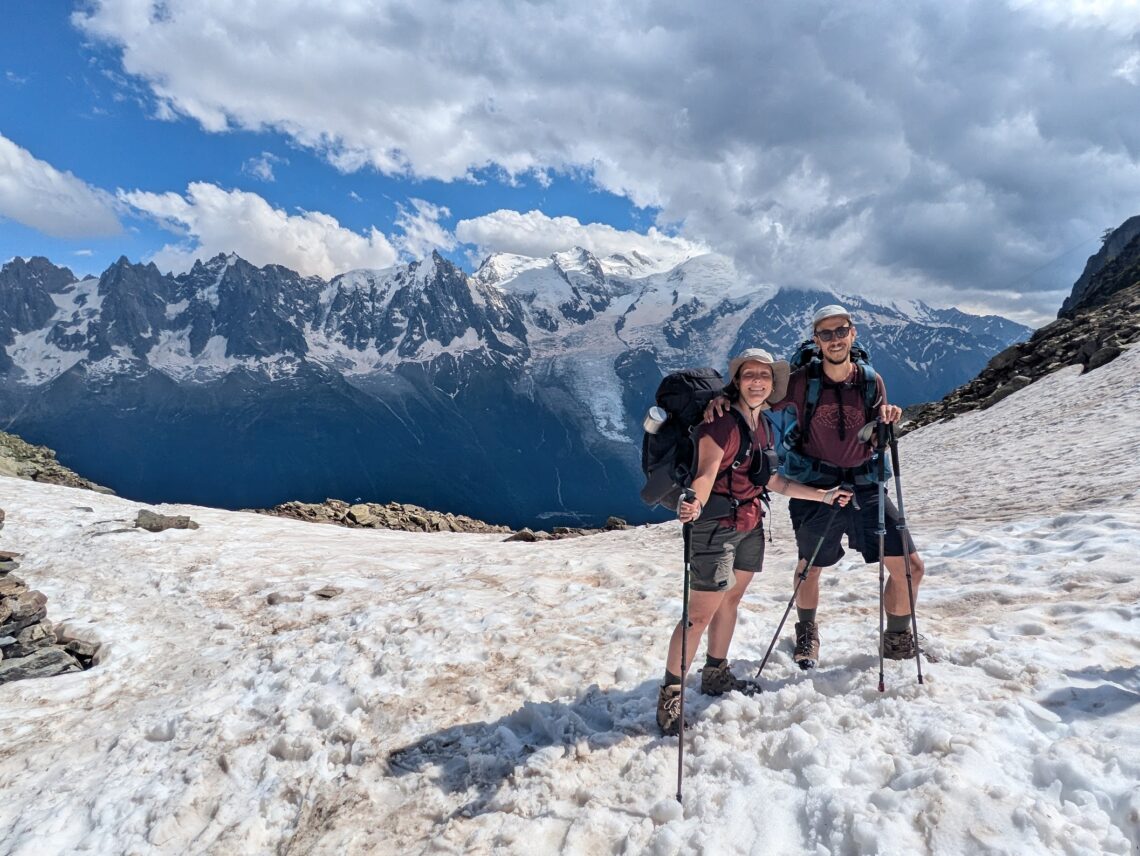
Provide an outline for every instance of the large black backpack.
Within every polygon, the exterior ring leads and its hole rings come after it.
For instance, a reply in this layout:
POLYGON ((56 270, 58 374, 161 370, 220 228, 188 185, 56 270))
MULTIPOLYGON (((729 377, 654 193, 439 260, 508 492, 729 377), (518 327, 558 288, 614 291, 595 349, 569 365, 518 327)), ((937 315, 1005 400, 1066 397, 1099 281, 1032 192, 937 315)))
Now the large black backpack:
POLYGON ((688 487, 694 474, 695 455, 691 432, 701 422, 705 408, 711 400, 721 394, 724 384, 722 376, 713 368, 696 368, 675 372, 663 378, 655 394, 656 404, 669 416, 655 433, 646 432, 643 438, 641 463, 647 481, 639 494, 646 504, 675 508, 683 488, 688 487))

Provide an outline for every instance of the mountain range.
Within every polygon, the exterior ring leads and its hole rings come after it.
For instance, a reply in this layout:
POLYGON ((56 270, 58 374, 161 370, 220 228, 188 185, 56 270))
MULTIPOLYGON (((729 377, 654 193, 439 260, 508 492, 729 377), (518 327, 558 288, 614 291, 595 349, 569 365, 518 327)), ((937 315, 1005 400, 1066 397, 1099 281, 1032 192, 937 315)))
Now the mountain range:
POLYGON ((274 265, 257 268, 235 255, 219 255, 176 277, 122 258, 97 277, 81 278, 41 257, 11 260, 0 269, 0 399, 5 429, 57 450, 61 462, 131 498, 240 508, 329 497, 410 502, 516 526, 595 523, 614 513, 635 521, 654 519, 638 500, 640 421, 662 374, 689 365, 725 366, 731 353, 756 344, 787 354, 803 339, 814 308, 839 300, 857 315, 860 337, 898 404, 933 400, 977 374, 991 356, 1031 332, 1013 321, 910 302, 877 303, 860 297, 750 285, 727 258, 710 254, 670 262, 632 253, 601 257, 576 249, 544 258, 493 254, 470 275, 439 255, 382 270, 351 271, 327 281, 274 265))

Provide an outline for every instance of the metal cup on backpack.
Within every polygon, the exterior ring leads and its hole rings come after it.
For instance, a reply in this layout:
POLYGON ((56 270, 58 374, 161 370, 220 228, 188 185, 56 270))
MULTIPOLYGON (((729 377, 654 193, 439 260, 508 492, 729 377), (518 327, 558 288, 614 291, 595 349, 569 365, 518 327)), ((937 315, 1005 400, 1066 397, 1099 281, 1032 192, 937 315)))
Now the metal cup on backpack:
POLYGON ((643 422, 643 430, 649 434, 655 434, 665 422, 668 418, 668 413, 662 408, 658 406, 653 406, 649 408, 643 422))

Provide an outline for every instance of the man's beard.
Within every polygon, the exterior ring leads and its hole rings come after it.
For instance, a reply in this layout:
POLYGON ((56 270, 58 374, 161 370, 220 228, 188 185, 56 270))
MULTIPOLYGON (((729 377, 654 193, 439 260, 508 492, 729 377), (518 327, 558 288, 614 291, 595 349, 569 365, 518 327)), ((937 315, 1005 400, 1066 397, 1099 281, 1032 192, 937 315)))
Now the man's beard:
POLYGON ((850 349, 844 351, 842 357, 837 359, 832 357, 831 355, 825 352, 824 357, 825 360, 833 365, 841 365, 848 361, 850 354, 850 349))

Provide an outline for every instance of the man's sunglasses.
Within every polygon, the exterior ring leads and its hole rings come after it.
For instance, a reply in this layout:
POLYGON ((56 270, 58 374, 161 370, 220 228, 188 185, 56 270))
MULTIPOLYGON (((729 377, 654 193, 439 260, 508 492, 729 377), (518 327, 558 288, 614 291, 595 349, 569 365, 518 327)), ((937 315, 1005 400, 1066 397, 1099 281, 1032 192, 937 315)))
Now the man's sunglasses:
POLYGON ((815 335, 823 342, 829 342, 836 338, 839 339, 846 339, 852 330, 852 325, 846 325, 830 330, 816 330, 815 335))

